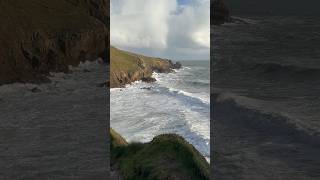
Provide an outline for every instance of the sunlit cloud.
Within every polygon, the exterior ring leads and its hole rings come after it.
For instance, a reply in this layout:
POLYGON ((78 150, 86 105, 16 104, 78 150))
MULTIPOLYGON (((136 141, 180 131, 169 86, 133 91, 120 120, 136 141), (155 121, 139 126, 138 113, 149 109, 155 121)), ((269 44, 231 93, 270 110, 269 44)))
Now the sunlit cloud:
POLYGON ((132 50, 152 56, 158 56, 176 59, 209 59, 210 37, 210 0, 189 0, 182 3, 175 0, 160 0, 156 1, 152 0, 111 0, 111 45, 128 50, 132 50))

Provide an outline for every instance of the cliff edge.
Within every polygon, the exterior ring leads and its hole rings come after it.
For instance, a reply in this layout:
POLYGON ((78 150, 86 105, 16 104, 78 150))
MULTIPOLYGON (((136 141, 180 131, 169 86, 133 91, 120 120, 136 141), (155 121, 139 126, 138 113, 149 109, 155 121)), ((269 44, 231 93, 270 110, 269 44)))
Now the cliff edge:
POLYGON ((30 1, 22 0, 17 0, 13 1, 7 0, 2 0, 0 4, 0 84, 16 82, 43 82, 46 78, 49 72, 64 72, 68 71, 68 65, 78 65, 80 61, 90 60, 94 60, 100 57, 108 57, 108 55, 104 55, 109 46, 109 0, 34 0, 30 1))
POLYGON ((149 57, 133 53, 121 50, 114 47, 110 47, 110 88, 122 87, 125 85, 135 81, 141 80, 150 82, 155 80, 151 77, 153 72, 166 73, 172 72, 174 68, 177 69, 181 67, 181 64, 178 62, 174 64, 171 60, 163 59, 159 58, 149 57))

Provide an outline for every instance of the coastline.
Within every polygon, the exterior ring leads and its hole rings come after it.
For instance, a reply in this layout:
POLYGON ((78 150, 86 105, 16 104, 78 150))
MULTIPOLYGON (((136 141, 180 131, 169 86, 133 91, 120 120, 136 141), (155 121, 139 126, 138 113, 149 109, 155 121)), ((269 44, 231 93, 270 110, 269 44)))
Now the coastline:
POLYGON ((6 1, 0 3, 0 21, 3 27, 0 31, 0 64, 0 84, 8 84, 16 82, 29 83, 41 83, 49 81, 47 77, 50 72, 68 72, 68 65, 75 66, 87 60, 94 60, 100 57, 106 60, 109 43, 109 25, 107 20, 109 8, 106 8, 106 0, 99 1, 95 4, 83 0, 77 1, 64 0, 60 2, 50 1, 43 2, 41 1, 29 2, 20 1, 16 2, 6 1))
MULTIPOLYGON (((110 132, 111 140, 111 168, 115 174, 122 177, 129 178, 137 177, 142 178, 156 178, 152 175, 158 174, 158 178, 162 179, 171 178, 176 174, 176 178, 189 179, 209 179, 209 164, 205 158, 194 146, 190 144, 181 136, 174 134, 164 134, 156 136, 150 142, 140 143, 128 143, 122 136, 111 129, 110 132), (164 140, 159 146, 152 147, 152 151, 146 153, 158 152, 157 157, 147 156, 142 156, 140 151, 135 151, 129 155, 120 153, 117 151, 131 151, 130 149, 136 146, 141 147, 142 151, 148 151, 147 149, 154 144, 157 139, 164 140), (197 171, 191 170, 191 175, 185 171, 190 168, 184 159, 176 158, 175 154, 182 150, 191 153, 191 159, 188 160, 197 171), (112 147, 114 144, 112 141, 113 136, 121 137, 119 142, 126 142, 122 144, 121 150, 112 147), (162 152, 161 149, 166 148, 166 144, 171 142, 178 143, 181 147, 177 149, 169 149, 162 152), (158 159, 158 156, 163 156, 166 154, 172 158, 160 164, 152 159, 158 159), (170 163, 166 166, 170 167, 170 164, 180 164, 185 167, 175 167, 179 173, 175 172, 173 168, 167 168, 163 169, 163 164, 167 164, 170 163), (143 171, 150 171, 148 175, 132 173, 132 169, 139 167, 143 173, 143 171), (149 162, 151 167, 144 167, 143 161, 149 162), (135 163, 125 163, 123 159, 127 161, 135 161, 135 163)), ((148 57, 123 51, 114 48, 111 50, 110 73, 110 90, 122 88, 137 81, 143 81, 143 78, 153 79, 153 72, 162 73, 169 73, 182 67, 180 63, 173 64, 170 60, 148 57), (122 56, 126 55, 127 60, 131 63, 125 64, 131 68, 124 69, 127 67, 125 67, 120 70, 115 65, 114 61, 118 60, 116 55, 118 55, 122 56), (144 68, 140 66, 143 64, 144 68)), ((169 157, 164 157, 165 159, 169 157)))
POLYGON ((152 76, 153 72, 164 73, 168 73, 173 72, 173 69, 177 69, 181 68, 181 64, 179 62, 173 63, 171 60, 151 57, 141 55, 121 50, 111 46, 110 49, 110 88, 118 88, 123 87, 127 84, 131 84, 133 82, 141 80, 145 82, 152 82, 156 80, 152 76))

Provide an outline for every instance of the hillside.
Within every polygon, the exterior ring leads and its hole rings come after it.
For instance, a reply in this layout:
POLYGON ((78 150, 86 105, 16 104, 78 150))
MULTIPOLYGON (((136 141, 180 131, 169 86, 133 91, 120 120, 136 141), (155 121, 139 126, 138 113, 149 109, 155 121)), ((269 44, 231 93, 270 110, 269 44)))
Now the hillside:
POLYGON ((111 129, 110 131, 111 147, 111 168, 117 168, 118 173, 125 179, 154 180, 174 179, 177 180, 208 180, 210 175, 209 170, 209 165, 203 156, 190 144, 181 137, 177 135, 169 134, 156 136, 151 142, 143 144, 141 143, 134 143, 128 144, 121 136, 111 129))
POLYGON ((2 0, 0 3, 0 68, 0 84, 15 82, 43 82, 50 71, 68 71, 68 65, 77 65, 80 61, 89 60, 94 60, 99 57, 106 56, 102 54, 109 47, 109 27, 108 29, 109 15, 109 0, 62 0, 58 1, 54 0, 17 0, 13 1, 9 0, 2 0))
POLYGON ((121 87, 132 82, 139 80, 154 81, 151 77, 154 71, 162 73, 167 73, 172 72, 172 69, 181 67, 181 65, 178 61, 175 65, 171 60, 161 59, 162 58, 149 57, 129 52, 118 49, 114 47, 110 47, 110 84, 111 88, 117 87, 121 87))

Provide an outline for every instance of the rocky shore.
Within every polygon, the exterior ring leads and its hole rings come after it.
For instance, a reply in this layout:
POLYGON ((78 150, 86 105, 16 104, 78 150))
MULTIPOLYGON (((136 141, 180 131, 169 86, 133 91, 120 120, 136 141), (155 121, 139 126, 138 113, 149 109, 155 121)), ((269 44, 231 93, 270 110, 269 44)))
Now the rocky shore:
MULTIPOLYGON (((185 180, 194 179, 205 180, 210 179, 209 164, 204 157, 194 146, 190 144, 181 136, 174 134, 165 134, 154 137, 152 141, 147 143, 128 143, 122 136, 112 129, 110 129, 111 168, 111 179, 139 179, 143 180, 152 179, 168 179, 185 180)), ((140 80, 146 82, 153 82, 156 80, 152 76, 152 72, 169 73, 173 71, 173 69, 178 69, 182 67, 181 63, 178 62, 174 63, 170 60, 145 56, 121 50, 111 46, 110 51, 111 56, 110 61, 110 87, 115 88, 122 87, 135 81, 140 80)))
POLYGON ((173 69, 178 69, 182 67, 181 63, 178 62, 174 63, 170 60, 145 56, 121 50, 111 46, 110 51, 110 87, 113 88, 122 87, 135 81, 141 80, 147 82, 152 82, 156 80, 152 78, 152 73, 155 72, 164 73, 168 73, 173 71, 173 69))
POLYGON ((60 0, 62 1, 49 0, 45 1, 39 0, 28 1, 20 0, 14 1, 0 1, 0 21, 1 25, 0 30, 0 84, 16 82, 42 82, 49 79, 45 77, 51 72, 64 72, 68 71, 68 65, 78 65, 81 61, 90 60, 95 60, 100 57, 108 57, 107 52, 109 44, 109 0, 60 0))

